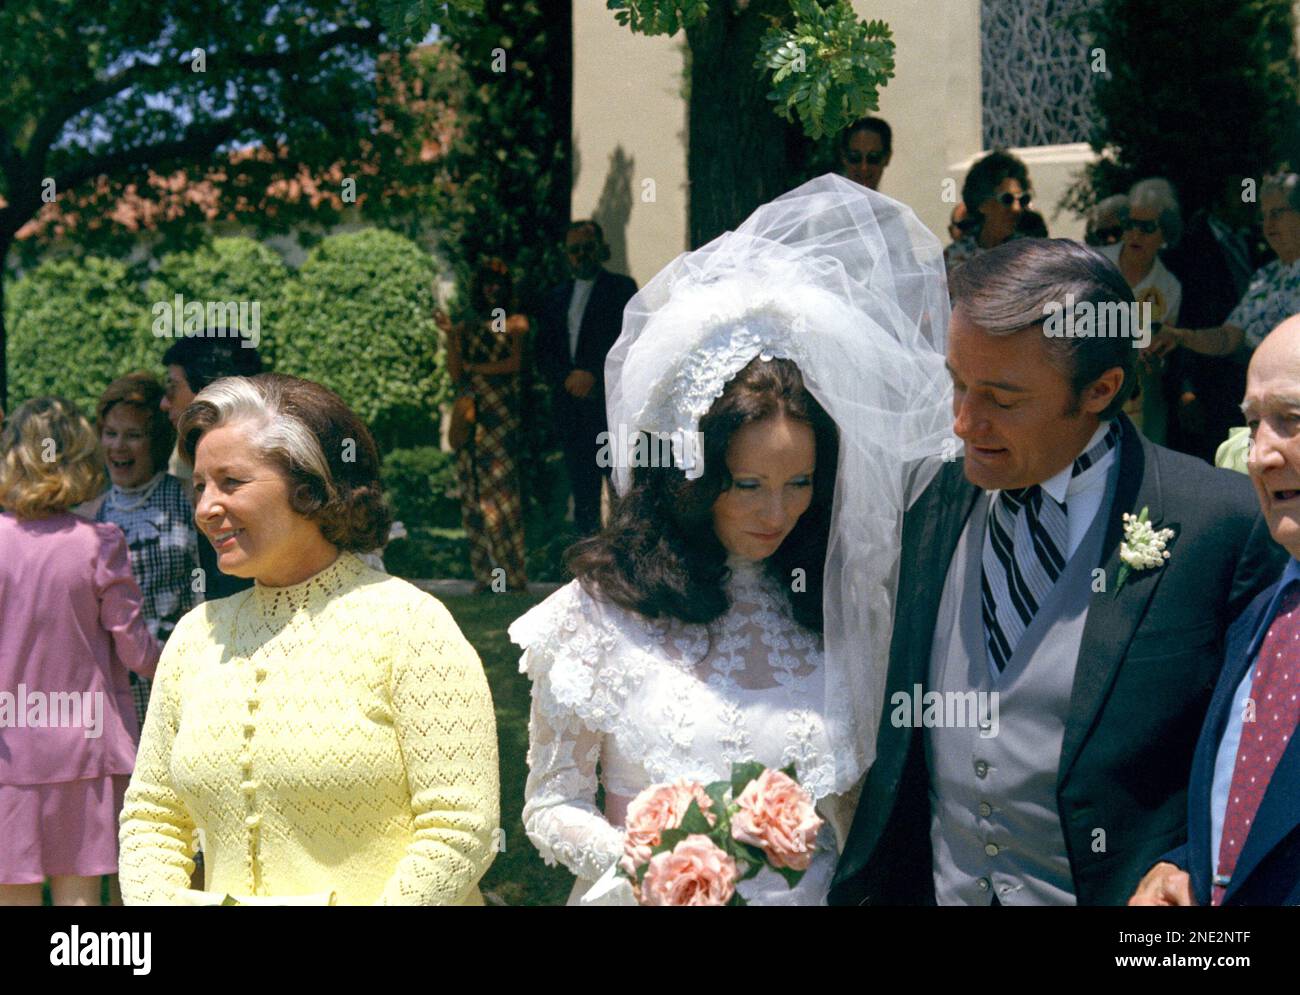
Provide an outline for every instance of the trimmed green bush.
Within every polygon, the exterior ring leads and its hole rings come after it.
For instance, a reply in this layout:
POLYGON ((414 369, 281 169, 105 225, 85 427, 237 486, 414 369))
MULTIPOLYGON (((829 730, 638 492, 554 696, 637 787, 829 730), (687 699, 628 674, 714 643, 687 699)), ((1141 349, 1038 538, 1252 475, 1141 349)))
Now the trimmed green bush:
MULTIPOLYGON (((217 238, 191 252, 172 253, 164 258, 146 286, 146 293, 150 307, 156 302, 173 302, 175 294, 181 294, 185 301, 259 303, 260 319, 258 350, 266 369, 275 368, 286 317, 284 302, 285 287, 293 275, 275 251, 250 238, 217 238)), ((164 351, 168 342, 160 339, 164 351)))
POLYGON ((456 528, 460 526, 460 508, 456 495, 457 479, 454 453, 443 452, 433 445, 413 448, 393 450, 384 456, 381 474, 385 490, 396 519, 401 521, 409 528, 421 526, 456 528))
POLYGON ((28 399, 49 394, 64 395, 90 417, 101 393, 114 378, 139 368, 160 372, 159 359, 163 350, 151 333, 148 303, 123 262, 91 256, 76 260, 64 259, 45 262, 13 284, 6 293, 11 408, 28 399))
POLYGON ((430 256, 411 240, 392 232, 373 229, 332 236, 313 249, 286 290, 277 361, 279 371, 315 380, 335 390, 371 428, 382 450, 427 444, 436 438, 439 403, 447 397, 448 387, 439 336, 432 319, 435 266, 430 256))

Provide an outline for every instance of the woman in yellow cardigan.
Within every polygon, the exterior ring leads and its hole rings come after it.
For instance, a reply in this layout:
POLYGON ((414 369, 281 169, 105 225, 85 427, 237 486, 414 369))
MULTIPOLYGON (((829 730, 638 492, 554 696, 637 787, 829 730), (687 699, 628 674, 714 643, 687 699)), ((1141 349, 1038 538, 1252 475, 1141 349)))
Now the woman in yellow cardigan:
POLYGON ((413 586, 367 568, 355 554, 382 544, 389 522, 378 478, 379 459, 368 430, 334 393, 307 381, 267 374, 219 380, 200 392, 178 426, 182 455, 194 465, 198 528, 214 545, 221 571, 257 581, 251 590, 201 605, 181 619, 165 648, 121 820, 120 882, 126 904, 241 902, 347 904, 482 904, 476 884, 491 862, 499 819, 497 744, 492 700, 479 660, 442 604, 413 586), (204 854, 205 891, 190 891, 195 837, 204 854))

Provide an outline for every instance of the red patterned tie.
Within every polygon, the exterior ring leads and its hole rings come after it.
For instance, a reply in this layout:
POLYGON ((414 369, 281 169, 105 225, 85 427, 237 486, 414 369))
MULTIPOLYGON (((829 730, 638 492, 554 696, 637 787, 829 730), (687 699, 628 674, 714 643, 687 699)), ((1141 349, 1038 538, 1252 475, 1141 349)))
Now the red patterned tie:
MULTIPOLYGON (((1276 614, 1264 638, 1256 660, 1256 672, 1251 686, 1254 720, 1244 723, 1224 817, 1216 881, 1230 879, 1270 779, 1300 720, 1300 608, 1300 583, 1293 583, 1283 594, 1276 614)), ((1212 893, 1212 904, 1221 905, 1227 887, 1216 883, 1212 893)))

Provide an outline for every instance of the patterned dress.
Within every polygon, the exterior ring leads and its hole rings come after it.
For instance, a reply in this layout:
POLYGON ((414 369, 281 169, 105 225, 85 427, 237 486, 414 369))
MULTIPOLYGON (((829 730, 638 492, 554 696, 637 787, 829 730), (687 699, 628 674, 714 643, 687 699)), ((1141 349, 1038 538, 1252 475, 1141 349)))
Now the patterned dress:
MULTIPOLYGON (((193 508, 180 481, 165 472, 133 494, 111 486, 96 510, 94 520, 116 524, 126 536, 133 576, 143 595, 141 614, 152 635, 164 644, 180 619, 200 601, 193 588, 194 572, 199 566, 197 536, 193 522, 193 508)), ((150 694, 151 681, 132 672, 130 676, 139 725, 143 727, 150 694)))
POLYGON ((1225 323, 1243 329, 1246 346, 1253 350, 1282 321, 1300 311, 1300 260, 1287 265, 1280 260, 1275 260, 1258 269, 1253 275, 1248 288, 1241 300, 1227 318, 1225 323))
MULTIPOLYGON (((472 571, 478 583, 492 584, 494 568, 502 568, 507 587, 522 587, 526 582, 524 528, 518 469, 515 454, 520 441, 520 391, 518 374, 488 375, 474 373, 466 376, 475 399, 476 422, 472 439, 456 453, 463 525, 468 538, 472 571)), ((497 363, 508 359, 512 350, 512 334, 493 331, 488 322, 467 323, 462 342, 462 359, 465 364, 497 363)))

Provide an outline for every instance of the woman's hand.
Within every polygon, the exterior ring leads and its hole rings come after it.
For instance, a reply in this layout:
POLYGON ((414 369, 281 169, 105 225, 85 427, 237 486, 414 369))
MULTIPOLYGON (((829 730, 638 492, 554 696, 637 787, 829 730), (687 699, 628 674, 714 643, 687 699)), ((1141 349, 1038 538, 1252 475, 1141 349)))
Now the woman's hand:
POLYGON ((1161 329, 1152 339, 1151 343, 1143 353, 1144 358, 1153 359, 1162 359, 1168 355, 1176 348, 1184 344, 1188 332, 1184 329, 1180 329, 1165 323, 1161 329))

